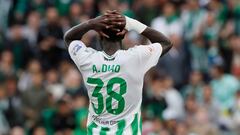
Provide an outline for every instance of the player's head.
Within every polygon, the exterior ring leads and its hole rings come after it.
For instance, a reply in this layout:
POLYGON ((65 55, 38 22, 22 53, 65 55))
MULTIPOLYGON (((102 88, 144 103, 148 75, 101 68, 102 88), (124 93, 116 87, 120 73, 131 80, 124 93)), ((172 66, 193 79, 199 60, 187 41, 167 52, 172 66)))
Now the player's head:
POLYGON ((125 18, 121 13, 116 10, 107 10, 103 16, 105 23, 106 24, 108 25, 103 29, 101 31, 99 34, 100 34, 100 39, 105 41, 114 42, 119 42, 123 39, 126 32, 124 29, 125 27, 126 22, 125 18))
POLYGON ((224 73, 224 66, 222 65, 213 65, 210 71, 212 79, 213 78, 217 78, 221 77, 224 73))

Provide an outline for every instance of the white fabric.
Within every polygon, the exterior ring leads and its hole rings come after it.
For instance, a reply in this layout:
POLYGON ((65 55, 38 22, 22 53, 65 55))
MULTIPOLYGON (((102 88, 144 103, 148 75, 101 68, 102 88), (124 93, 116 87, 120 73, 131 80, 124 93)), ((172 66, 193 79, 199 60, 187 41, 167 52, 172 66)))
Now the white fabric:
POLYGON ((139 34, 143 32, 147 27, 146 25, 134 19, 130 18, 126 16, 125 15, 126 21, 125 29, 127 29, 129 31, 133 30, 139 33, 139 34))
POLYGON ((151 26, 152 28, 158 31, 161 31, 164 35, 168 36, 173 35, 177 35, 181 36, 183 33, 183 31, 182 27, 183 27, 182 23, 178 18, 177 20, 170 23, 167 22, 166 18, 162 17, 158 17, 156 18, 152 21, 151 26))
POLYGON ((167 103, 168 107, 164 110, 163 114, 163 118, 167 120, 172 119, 181 119, 184 115, 184 104, 183 99, 180 94, 176 89, 169 89, 164 93, 164 97, 167 103))
MULTIPOLYGON (((103 125, 91 119, 92 115, 98 115, 94 111, 91 103, 96 104, 98 103, 96 98, 92 97, 92 93, 96 85, 91 85, 86 82, 89 77, 94 78, 100 78, 104 83, 101 93, 104 99, 104 109, 102 113, 97 117, 104 121, 118 121, 132 116, 140 111, 141 104, 142 98, 142 91, 144 76, 147 71, 152 67, 156 65, 160 56, 162 52, 162 48, 160 44, 156 43, 148 45, 142 45, 136 46, 127 50, 118 50, 114 55, 110 56, 101 51, 97 51, 91 48, 86 47, 83 42, 79 41, 73 41, 69 46, 69 53, 72 59, 75 63, 81 72, 90 98, 89 114, 88 125, 92 120, 99 126, 106 126, 110 127, 110 125, 103 125), (122 95, 125 100, 125 107, 122 113, 115 115, 111 114, 106 111, 106 99, 107 95, 106 88, 107 82, 114 77, 118 77, 122 78, 126 81, 127 87, 126 93, 122 95), (96 69, 100 69, 103 64, 110 65, 120 65, 120 71, 116 73, 117 72, 103 72, 93 73, 92 69, 94 64, 98 68, 96 69), (110 61, 104 58, 114 58, 114 60, 110 61)), ((113 91, 119 93, 119 85, 114 85, 113 91)), ((116 107, 118 103, 113 100, 111 105, 116 107)))

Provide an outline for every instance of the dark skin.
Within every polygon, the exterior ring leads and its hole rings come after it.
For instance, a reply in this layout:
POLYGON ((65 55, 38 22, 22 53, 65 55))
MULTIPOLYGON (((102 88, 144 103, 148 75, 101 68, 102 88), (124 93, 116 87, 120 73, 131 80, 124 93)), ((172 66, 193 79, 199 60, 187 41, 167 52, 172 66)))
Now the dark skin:
MULTIPOLYGON (((121 36, 126 34, 128 30, 120 30, 119 27, 123 27, 124 28, 126 24, 126 20, 124 16, 119 13, 120 12, 113 10, 115 11, 108 11, 103 15, 82 23, 72 28, 67 32, 65 33, 64 38, 67 48, 71 42, 75 40, 81 40, 82 36, 90 30, 94 30, 98 32, 101 37, 101 43, 103 46, 103 51, 109 55, 110 55, 114 54, 117 50, 121 49, 121 42, 120 40, 116 41, 109 40, 109 36, 103 32, 104 29, 108 29, 114 31, 117 35, 121 36)), ((161 57, 162 56, 168 52, 172 46, 172 44, 170 40, 160 32, 157 31, 149 27, 148 27, 140 34, 142 35, 149 39, 152 43, 159 43, 161 44, 163 49, 162 53, 161 57)))

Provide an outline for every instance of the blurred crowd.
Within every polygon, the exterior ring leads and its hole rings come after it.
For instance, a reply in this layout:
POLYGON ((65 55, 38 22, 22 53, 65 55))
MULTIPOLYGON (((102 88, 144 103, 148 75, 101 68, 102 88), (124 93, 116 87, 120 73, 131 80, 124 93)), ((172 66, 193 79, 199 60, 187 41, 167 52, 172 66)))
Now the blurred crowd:
MULTIPOLYGON (((116 9, 128 16, 136 19, 161 32, 168 36, 174 44, 173 48, 159 60, 159 64, 146 75, 143 93, 142 114, 143 119, 142 128, 143 135, 240 135, 240 0, 234 0, 0 0, 0 128, 0 135, 85 135, 88 104, 87 92, 79 72, 69 57, 63 41, 63 35, 70 27, 97 16, 110 9, 116 9)), ((124 48, 127 49, 137 44, 146 44, 146 39, 134 32, 129 32, 122 43, 124 48)), ((101 51, 98 39, 98 34, 91 30, 81 39, 89 46, 101 51)))

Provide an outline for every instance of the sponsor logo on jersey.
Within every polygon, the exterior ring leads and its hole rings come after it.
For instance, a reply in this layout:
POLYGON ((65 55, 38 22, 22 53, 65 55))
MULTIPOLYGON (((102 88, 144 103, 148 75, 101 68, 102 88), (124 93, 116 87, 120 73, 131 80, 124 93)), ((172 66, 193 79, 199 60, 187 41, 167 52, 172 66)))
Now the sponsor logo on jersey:
POLYGON ((105 125, 113 125, 117 123, 119 121, 115 121, 111 120, 112 121, 105 120, 107 121, 103 120, 97 116, 96 115, 92 115, 92 117, 93 121, 94 121, 100 124, 105 125))

